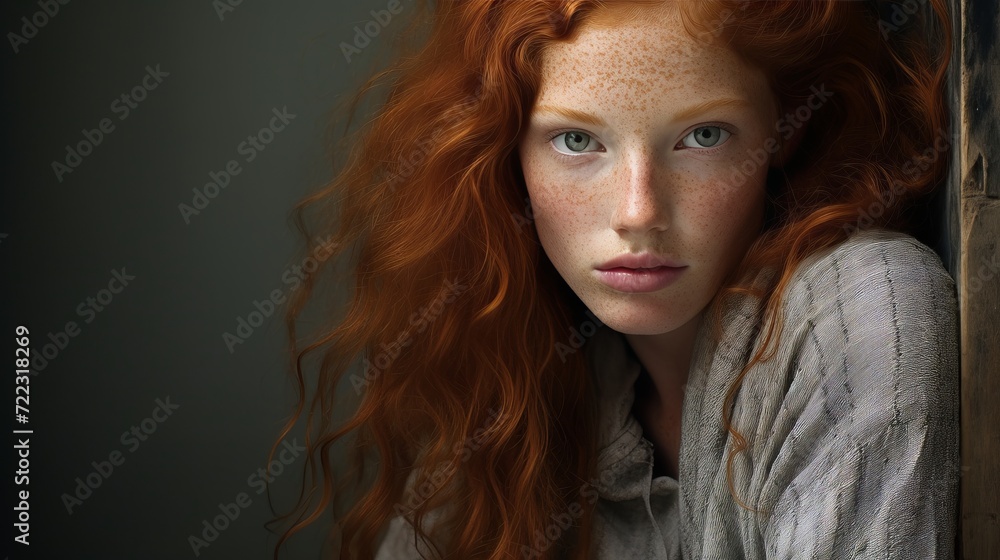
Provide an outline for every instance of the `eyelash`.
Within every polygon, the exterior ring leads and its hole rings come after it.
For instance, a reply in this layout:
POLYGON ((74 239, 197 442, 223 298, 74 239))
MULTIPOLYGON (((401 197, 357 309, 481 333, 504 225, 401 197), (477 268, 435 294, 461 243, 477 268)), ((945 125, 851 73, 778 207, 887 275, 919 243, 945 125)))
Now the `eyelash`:
MULTIPOLYGON (((706 154, 712 154, 719 150, 729 142, 729 137, 719 145, 708 148, 690 148, 682 146, 683 140, 694 131, 701 128, 710 127, 717 127, 728 132, 730 136, 735 135, 735 129, 726 123, 716 122, 709 122, 707 123, 702 123, 687 131, 675 147, 680 146, 684 149, 693 149, 706 154)), ((566 128, 550 133, 546 141, 549 145, 555 139, 564 134, 571 132, 581 132, 593 138, 594 136, 580 129, 570 128, 566 128)), ((553 148, 556 157, 566 162, 573 162, 578 160, 583 155, 569 155, 561 152, 553 148)))

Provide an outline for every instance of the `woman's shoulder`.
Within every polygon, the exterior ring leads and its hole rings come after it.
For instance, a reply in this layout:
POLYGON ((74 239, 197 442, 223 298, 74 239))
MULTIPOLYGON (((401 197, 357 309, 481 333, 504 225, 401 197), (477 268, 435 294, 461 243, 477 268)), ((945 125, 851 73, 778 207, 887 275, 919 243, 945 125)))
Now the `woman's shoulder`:
POLYGON ((935 277, 947 281, 952 279, 935 251, 911 235, 901 232, 883 229, 860 230, 834 246, 818 251, 803 261, 798 270, 798 276, 813 279, 824 276, 831 271, 837 271, 841 278, 850 281, 862 280, 876 274, 891 274, 903 279, 914 276, 930 279, 935 277))
POLYGON ((955 283, 935 251, 909 234, 883 229, 861 230, 838 244, 816 252, 800 263, 787 289, 786 313, 793 315, 807 314, 815 319, 835 311, 841 315, 848 311, 853 315, 842 320, 849 321, 859 316, 869 316, 873 306, 888 302, 893 308, 892 318, 896 321, 936 320, 943 319, 942 314, 955 314, 955 283))
POLYGON ((762 365, 767 375, 748 375, 734 423, 749 427, 754 438, 752 465, 763 467, 749 478, 759 489, 756 506, 772 513, 759 525, 763 541, 776 556, 805 546, 832 551, 826 557, 846 557, 864 549, 895 557, 932 557, 951 548, 921 537, 938 531, 945 540, 954 534, 959 424, 958 346, 954 282, 933 250, 906 233, 870 229, 810 256, 798 267, 786 293, 785 319, 776 360, 762 365))
MULTIPOLYGON (((815 372, 800 378, 801 397, 825 404, 828 395, 814 392, 820 387, 840 386, 858 388, 870 402, 894 402, 901 393, 909 393, 915 403, 952 398, 957 386, 958 353, 957 310, 954 281, 932 249, 910 235, 886 230, 865 230, 840 243, 810 256, 797 270, 785 296, 780 356, 796 370, 815 372)), ((851 398, 862 398, 861 393, 853 393, 851 398)))

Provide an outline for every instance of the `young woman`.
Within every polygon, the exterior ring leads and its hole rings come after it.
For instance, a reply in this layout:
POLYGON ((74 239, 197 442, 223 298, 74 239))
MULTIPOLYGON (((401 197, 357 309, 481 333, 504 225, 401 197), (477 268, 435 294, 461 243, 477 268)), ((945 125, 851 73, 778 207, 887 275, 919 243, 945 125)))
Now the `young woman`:
POLYGON ((934 252, 908 233, 915 207, 942 179, 949 141, 943 91, 950 38, 944 0, 919 5, 833 0, 567 1, 439 0, 425 42, 382 76, 392 87, 331 186, 302 202, 299 212, 318 207, 319 231, 302 226, 307 239, 320 238, 353 267, 352 294, 334 323, 303 349, 296 346, 295 321, 315 289, 316 275, 296 295, 288 315, 301 399, 294 423, 308 401, 302 358, 319 349, 323 355, 307 421, 311 454, 309 487, 323 489, 317 501, 304 497, 281 541, 318 518, 337 496, 349 497, 347 511, 336 517, 339 558, 953 558, 958 450, 956 308, 953 283, 934 252), (359 475, 335 491, 329 451, 344 436, 353 438, 359 475), (361 397, 342 424, 333 421, 337 385, 361 397))

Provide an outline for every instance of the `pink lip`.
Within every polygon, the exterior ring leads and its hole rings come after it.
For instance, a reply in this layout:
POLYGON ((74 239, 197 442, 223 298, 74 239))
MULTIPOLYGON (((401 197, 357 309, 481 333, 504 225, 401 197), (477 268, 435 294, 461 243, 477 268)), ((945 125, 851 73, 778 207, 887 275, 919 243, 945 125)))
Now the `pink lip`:
POLYGON ((627 254, 614 258, 597 267, 598 270, 608 270, 616 268, 645 269, 651 269, 659 267, 682 268, 687 266, 680 262, 666 257, 661 257, 648 252, 637 254, 627 254))
POLYGON ((600 266, 596 267, 595 274, 597 279, 613 289, 624 292, 644 293, 657 291, 673 283, 688 266, 667 257, 663 257, 647 252, 636 254, 626 254, 612 259, 600 266))
POLYGON ((618 267, 605 270, 599 269, 594 271, 599 280, 613 289, 625 292, 645 293, 660 290, 674 282, 687 267, 676 267, 660 266, 653 268, 644 268, 636 269, 624 267, 618 267))

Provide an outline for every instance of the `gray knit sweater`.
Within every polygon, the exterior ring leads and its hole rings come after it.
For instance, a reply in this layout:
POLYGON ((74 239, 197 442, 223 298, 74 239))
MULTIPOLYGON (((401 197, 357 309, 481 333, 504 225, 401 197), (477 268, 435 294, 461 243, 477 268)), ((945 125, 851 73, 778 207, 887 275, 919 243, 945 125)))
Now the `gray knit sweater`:
MULTIPOLYGON (((785 295, 783 329, 775 357, 749 370, 735 399, 732 422, 751 446, 733 460, 732 481, 738 497, 763 513, 748 512, 735 502, 727 485, 726 460, 733 441, 722 425, 722 406, 728 387, 762 342, 759 311, 747 298, 726 308, 723 340, 713 344, 709 320, 703 321, 694 350, 688 382, 684 389, 678 479, 652 476, 652 447, 631 411, 639 367, 621 334, 602 326, 586 347, 602 400, 598 473, 580 490, 581 501, 596 502, 594 557, 602 560, 749 559, 927 559, 954 558, 958 472, 958 351, 954 283, 934 252, 907 234, 871 229, 809 257, 799 268, 785 295)), ((377 560, 418 559, 410 526, 398 518, 391 523, 377 560)), ((551 544, 544 537, 524 548, 526 559, 551 544)))

